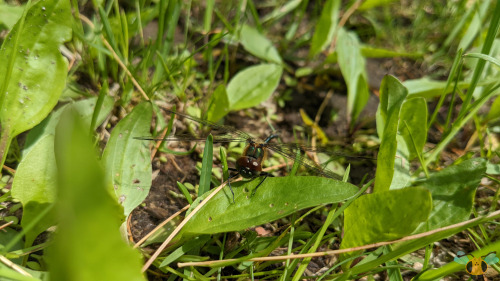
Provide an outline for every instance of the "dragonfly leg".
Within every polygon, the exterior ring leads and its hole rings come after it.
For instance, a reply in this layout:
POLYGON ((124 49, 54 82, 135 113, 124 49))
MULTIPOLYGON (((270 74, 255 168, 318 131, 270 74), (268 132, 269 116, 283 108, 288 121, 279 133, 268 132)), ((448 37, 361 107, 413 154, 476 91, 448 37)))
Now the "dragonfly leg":
POLYGON ((236 169, 232 168, 228 168, 228 170, 235 171, 236 171, 236 173, 232 175, 229 175, 227 180, 228 184, 229 187, 232 194, 233 201, 233 205, 235 203, 234 194, 234 193, 231 186, 231 181, 229 181, 233 178, 238 176, 239 174, 239 173, 236 169))
POLYGON ((266 172, 262 172, 261 171, 260 176, 264 176, 264 178, 262 180, 255 188, 252 192, 251 196, 253 196, 255 193, 258 187, 264 182, 267 177, 275 177, 271 174, 266 172))

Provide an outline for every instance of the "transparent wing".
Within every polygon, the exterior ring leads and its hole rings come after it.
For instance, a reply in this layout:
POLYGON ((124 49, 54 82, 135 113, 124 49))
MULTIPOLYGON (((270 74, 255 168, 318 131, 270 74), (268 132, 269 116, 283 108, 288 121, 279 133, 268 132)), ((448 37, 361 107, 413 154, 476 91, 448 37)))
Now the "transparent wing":
POLYGON ((469 259, 465 253, 466 252, 460 251, 456 253, 458 254, 457 255, 454 259, 454 261, 460 264, 466 265, 469 261, 469 259))
POLYGON ((281 147, 285 147, 288 150, 295 150, 299 149, 302 151, 318 153, 324 153, 333 156, 340 157, 338 158, 343 157, 357 159, 364 159, 375 160, 377 159, 369 156, 351 155, 350 155, 337 152, 319 147, 315 147, 315 148, 308 146, 302 143, 297 142, 295 143, 284 143, 276 144, 281 147))
POLYGON ((489 265, 491 265, 499 262, 500 260, 496 255, 496 252, 492 252, 488 254, 484 259, 485 262, 489 265))
POLYGON ((187 119, 205 126, 211 129, 210 131, 200 135, 196 136, 185 134, 177 134, 164 138, 140 137, 135 137, 135 139, 144 140, 163 141, 205 141, 208 134, 212 134, 214 138, 214 142, 245 142, 250 139, 252 139, 252 137, 246 133, 235 128, 234 127, 221 125, 181 113, 165 109, 166 113, 173 114, 179 119, 187 119))
POLYGON ((302 147, 292 144, 281 144, 267 143, 266 147, 279 154, 293 161, 298 161, 302 165, 316 173, 323 176, 339 180, 343 180, 340 176, 331 171, 327 169, 323 168, 307 157, 307 155, 300 155, 297 159, 297 151, 300 150, 304 152, 306 151, 310 151, 312 150, 307 150, 302 147))

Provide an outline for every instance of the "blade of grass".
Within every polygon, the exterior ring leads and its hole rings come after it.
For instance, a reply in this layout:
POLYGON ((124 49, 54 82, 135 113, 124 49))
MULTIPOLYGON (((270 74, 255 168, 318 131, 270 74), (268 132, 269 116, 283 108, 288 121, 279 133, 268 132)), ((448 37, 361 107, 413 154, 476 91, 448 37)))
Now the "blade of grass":
MULTIPOLYGON (((492 15, 487 34, 483 45, 481 50, 481 54, 488 55, 490 52, 499 29, 500 25, 500 0, 496 1, 495 9, 492 15)), ((468 89, 466 97, 463 103, 457 119, 460 122, 465 116, 468 110, 471 109, 471 102, 473 95, 475 89, 479 81, 486 62, 485 60, 479 60, 474 70, 473 76, 471 80, 471 83, 468 89)))
POLYGON ((200 178, 200 182, 198 196, 200 196, 209 191, 210 187, 211 175, 212 171, 213 159, 213 138, 211 134, 207 137, 207 138, 204 149, 203 157, 201 174, 200 178))

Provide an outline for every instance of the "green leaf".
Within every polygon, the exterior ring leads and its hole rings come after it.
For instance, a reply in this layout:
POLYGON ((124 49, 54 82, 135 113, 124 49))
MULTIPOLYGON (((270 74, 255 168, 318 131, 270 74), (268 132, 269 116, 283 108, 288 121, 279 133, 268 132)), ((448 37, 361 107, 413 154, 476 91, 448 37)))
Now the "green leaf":
POLYGON ((39 1, 31 6, 27 12, 18 22, 3 42, 0 51, 0 108, 1 135, 0 150, 3 163, 12 139, 19 134, 33 127, 44 119, 54 107, 65 86, 68 63, 59 50, 60 45, 71 38, 71 13, 69 1, 39 1))
MULTIPOLYGON (((403 84, 408 90, 411 97, 417 96, 427 98, 437 97, 443 94, 447 94, 452 92, 453 87, 448 87, 446 93, 443 93, 445 89, 447 82, 445 81, 438 81, 432 80, 427 77, 416 79, 410 80, 406 80, 403 84)), ((457 86, 460 89, 466 89, 470 84, 466 82, 459 82, 457 86)))
POLYGON ((241 44, 243 45, 244 49, 255 56, 272 63, 281 64, 282 60, 277 50, 273 45, 271 41, 266 38, 255 29, 245 24, 241 27, 240 36, 241 44))
POLYGON ((387 190, 390 188, 394 172, 394 165, 397 147, 396 137, 398 132, 399 116, 401 106, 407 95, 407 89, 393 76, 386 75, 382 81, 380 89, 380 104, 377 113, 379 116, 377 119, 377 128, 383 128, 378 132, 383 134, 380 136, 381 142, 377 158, 377 166, 374 191, 377 192, 387 190))
POLYGON ((421 185, 432 193, 433 203, 432 211, 427 222, 421 224, 415 232, 422 232, 435 229, 457 223, 467 220, 470 216, 474 201, 476 190, 484 173, 486 172, 486 160, 481 158, 473 158, 456 165, 448 167, 439 172, 434 174, 421 185))
POLYGON ((229 83, 227 87, 227 93, 230 106, 230 110, 239 110, 255 106, 268 99, 277 87, 281 78, 282 70, 281 66, 274 64, 262 64, 250 67, 238 73, 229 83))
POLYGON ((368 10, 373 9, 379 6, 385 6, 393 2, 395 2, 395 0, 366 0, 360 5, 358 9, 361 11, 365 11, 368 10))
POLYGON ((116 125, 112 132, 103 154, 103 159, 106 169, 107 179, 109 183, 113 188, 119 203, 123 205, 125 215, 127 215, 145 199, 148 194, 152 181, 152 168, 150 158, 149 143, 134 139, 132 137, 143 136, 147 137, 151 135, 149 131, 152 118, 152 105, 148 102, 143 102, 138 105, 124 118, 116 125))
POLYGON ((200 178, 200 183, 198 193, 198 197, 204 194, 210 190, 211 176, 212 172, 213 158, 213 138, 211 134, 206 139, 203 155, 201 175, 200 178))
POLYGON ((15 24, 21 17, 23 13, 24 7, 22 6, 10 5, 6 3, 2 0, 0 3, 0 26, 5 25, 9 30, 12 29, 15 24))
MULTIPOLYGON (((23 154, 26 154, 35 143, 40 139, 49 134, 54 135, 56 126, 60 119, 61 114, 69 107, 75 110, 82 119, 86 127, 89 127, 91 122, 93 112, 97 101, 96 96, 88 99, 82 100, 72 103, 66 104, 54 111, 38 125, 28 132, 23 150, 23 154)), ((91 130, 95 130, 106 118, 113 108, 114 103, 112 98, 107 95, 104 99, 103 105, 94 128, 91 130)))
MULTIPOLYGON (((390 260, 393 260, 412 252, 416 251, 426 246, 442 239, 448 238, 453 235, 467 229, 486 222, 495 220, 500 217, 500 213, 490 217, 483 217, 476 220, 473 220, 466 223, 443 231, 436 232, 424 237, 410 241, 406 243, 387 254, 381 256, 374 260, 364 263, 360 263, 350 269, 350 274, 353 275, 369 271, 390 260)), ((455 272, 459 269, 463 270, 463 265, 459 265, 458 263, 450 263, 444 267, 447 267, 457 265, 455 272)), ((486 246, 482 255, 486 254, 493 248, 486 246)), ((499 247, 500 242, 491 244, 496 248, 499 247)), ((424 279, 427 280, 437 280, 434 278, 430 279, 424 279)), ((430 273, 434 271, 426 271, 430 273)), ((420 210, 415 210, 416 212, 420 210)))
MULTIPOLYGON (((12 196, 21 201, 23 208, 23 215, 21 223, 24 229, 44 210, 50 205, 54 203, 56 195, 57 171, 54 153, 54 135, 46 135, 38 141, 28 153, 24 156, 17 169, 12 186, 12 196)), ((55 219, 52 213, 45 216, 37 224, 26 233, 25 246, 30 247, 37 236, 48 228, 56 223, 55 219)))
POLYGON ((230 110, 229 106, 229 102, 225 86, 220 84, 215 90, 211 96, 210 99, 207 111, 207 120, 213 122, 217 122, 226 115, 230 110))
POLYGON ((369 96, 366 71, 365 66, 365 59, 361 54, 359 41, 356 35, 351 32, 347 32, 343 29, 340 29, 337 38, 337 44, 338 62, 343 76, 347 85, 348 90, 347 107, 347 113, 351 124, 354 123, 368 101, 369 96))
POLYGON ((327 0, 322 10, 320 18, 316 25, 314 34, 313 34, 310 51, 309 53, 311 57, 315 56, 325 49, 332 41, 334 33, 337 27, 340 6, 341 0, 327 0))
MULTIPOLYGON (((394 240, 410 234, 416 229, 419 224, 427 220, 432 207, 432 201, 430 192, 426 189, 421 187, 410 187, 401 189, 384 191, 362 196, 353 202, 344 212, 345 217, 344 222, 344 236, 340 248, 342 249, 359 246, 384 241, 394 240)), ((352 254, 345 254, 343 260, 352 254)))
POLYGON ((286 15, 298 7, 302 2, 302 0, 289 0, 291 1, 287 1, 282 5, 276 5, 276 8, 270 13, 262 17, 262 23, 265 23, 269 21, 273 21, 277 20, 286 15))
POLYGON ((411 52, 397 51, 391 49, 387 49, 376 47, 366 45, 362 45, 360 49, 361 50, 361 54, 366 58, 382 58, 403 57, 417 58, 424 57, 422 53, 415 52, 411 52))
POLYGON ((65 111, 56 130, 55 147, 55 153, 59 174, 57 207, 56 212, 60 222, 52 244, 48 251, 51 280, 74 280, 77 275, 79 280, 145 280, 141 272, 142 259, 139 253, 127 246, 120 236, 119 228, 123 217, 122 209, 107 188, 104 172, 96 157, 95 149, 88 134, 88 130, 73 111, 65 111))
POLYGON ((423 149, 427 139, 427 123, 428 115, 426 102, 424 98, 419 97, 417 98, 407 99, 402 105, 400 117, 399 128, 398 130, 400 135, 404 138, 404 142, 397 145, 406 145, 406 150, 409 151, 409 160, 412 160, 417 157, 417 153, 422 155, 423 149))
MULTIPOLYGON (((261 182, 263 178, 258 178, 248 182, 236 182, 231 184, 235 195, 235 203, 232 202, 232 194, 227 186, 210 200, 185 226, 183 230, 183 234, 207 234, 240 230, 250 227, 279 219, 299 210, 321 204, 340 202, 348 199, 356 194, 358 187, 328 178, 308 176, 267 178, 251 197, 251 194, 256 186, 261 182)), ((190 210, 196 207, 200 200, 196 199, 190 210)))
POLYGON ((491 106, 486 118, 489 122, 490 121, 494 120, 500 117, 500 96, 498 96, 494 101, 492 105, 491 106))

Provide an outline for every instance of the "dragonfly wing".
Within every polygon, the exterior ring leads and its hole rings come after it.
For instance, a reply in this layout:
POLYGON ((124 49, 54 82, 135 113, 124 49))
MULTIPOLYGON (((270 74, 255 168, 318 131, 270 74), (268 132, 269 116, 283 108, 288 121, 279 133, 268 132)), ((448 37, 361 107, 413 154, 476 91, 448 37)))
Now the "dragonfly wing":
POLYGON ((469 261, 469 259, 465 253, 466 252, 460 251, 459 251, 458 250, 457 255, 454 259, 454 261, 460 264, 466 265, 469 261))
MULTIPOLYGON (((142 140, 161 141, 193 141, 198 142, 205 141, 208 134, 205 136, 200 137, 200 136, 196 137, 191 135, 183 134, 177 134, 179 135, 175 135, 164 138, 144 137, 134 137, 134 139, 142 140)), ((227 135, 213 135, 214 139, 214 142, 222 143, 229 142, 245 142, 248 140, 243 138, 239 138, 229 134, 225 134, 227 135)))
POLYGON ((277 153, 293 161, 298 161, 300 164, 316 173, 323 176, 339 180, 343 180, 340 176, 329 170, 323 168, 313 161, 308 158, 307 159, 307 155, 301 155, 297 158, 297 151, 302 149, 298 146, 293 147, 293 145, 285 144, 286 145, 269 143, 268 142, 267 147, 277 153))
POLYGON ((490 265, 497 263, 500 261, 500 259, 497 257, 495 252, 491 252, 493 253, 489 253, 484 259, 485 262, 490 265))
POLYGON ((459 257, 458 256, 454 258, 454 261, 460 264, 466 265, 469 261, 469 258, 467 256, 459 257))
POLYGON ((305 145, 302 143, 296 142, 298 143, 283 143, 278 145, 281 147, 287 147, 287 149, 292 149, 296 151, 297 147, 302 151, 304 151, 316 153, 324 153, 334 157, 339 158, 343 157, 348 158, 363 159, 376 160, 376 158, 371 157, 367 156, 357 155, 350 155, 333 151, 328 149, 326 149, 319 147, 315 147, 315 148, 305 145))
POLYGON ((235 128, 231 126, 222 125, 206 120, 201 119, 196 117, 181 113, 166 109, 165 110, 167 113, 174 114, 178 117, 179 117, 190 120, 203 125, 210 127, 213 132, 214 135, 232 135, 234 139, 234 137, 244 139, 251 139, 251 136, 246 133, 235 128))

